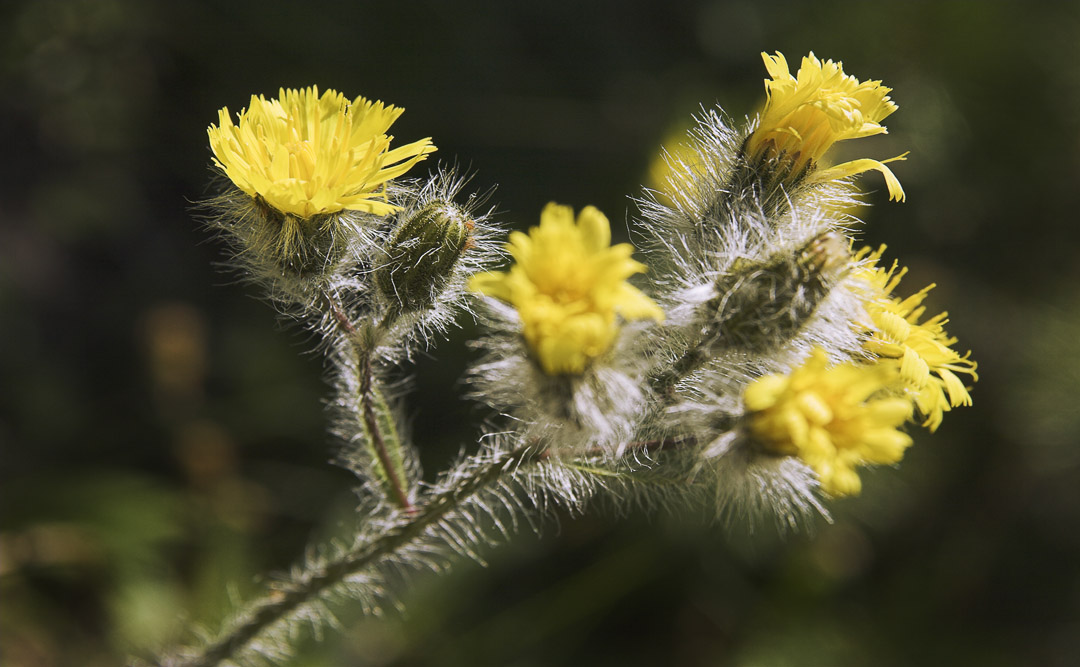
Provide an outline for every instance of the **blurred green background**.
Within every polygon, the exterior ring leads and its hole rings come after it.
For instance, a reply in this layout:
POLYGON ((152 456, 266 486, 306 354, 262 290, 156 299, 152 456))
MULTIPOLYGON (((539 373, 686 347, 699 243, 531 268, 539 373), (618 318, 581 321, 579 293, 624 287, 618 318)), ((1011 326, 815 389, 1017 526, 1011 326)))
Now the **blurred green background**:
MULTIPOLYGON (((890 205, 877 175, 864 177, 873 194, 865 237, 911 267, 907 292, 936 281, 930 312, 949 309, 952 332, 980 363, 973 407, 952 412, 934 437, 921 430, 902 467, 869 473, 863 497, 832 503, 835 523, 817 522, 811 537, 723 529, 695 516, 589 514, 491 552, 488 569, 466 562, 448 577, 420 576, 405 597, 407 615, 371 620, 343 613, 344 631, 305 648, 296 665, 1072 665, 1080 662, 1080 354, 1077 192, 1080 173, 1080 10, 1078 3, 616 2, 560 3, 245 1, 38 0, 3 4, 0 27, 4 92, 0 105, 4 171, 0 201, 0 665, 113 665, 181 637, 186 621, 218 619, 230 598, 259 590, 259 575, 290 566, 311 537, 333 535, 351 520, 350 475, 328 463, 336 449, 324 431, 324 370, 307 334, 279 326, 271 309, 220 267, 224 249, 191 219, 190 204, 206 196, 210 171, 205 129, 223 105, 239 111, 251 94, 316 84, 406 107, 393 132, 403 141, 433 135, 440 157, 477 171, 471 187, 496 190, 501 222, 521 227, 535 222, 546 201, 599 206, 621 228, 658 146, 702 105, 720 104, 737 119, 756 110, 763 93, 762 50, 843 60, 849 73, 893 86, 900 111, 886 121, 891 134, 862 142, 857 152, 884 159, 910 149, 909 161, 894 165, 909 202, 890 205)), ((485 410, 456 398, 471 325, 418 362, 408 414, 430 476, 472 440, 485 410)))

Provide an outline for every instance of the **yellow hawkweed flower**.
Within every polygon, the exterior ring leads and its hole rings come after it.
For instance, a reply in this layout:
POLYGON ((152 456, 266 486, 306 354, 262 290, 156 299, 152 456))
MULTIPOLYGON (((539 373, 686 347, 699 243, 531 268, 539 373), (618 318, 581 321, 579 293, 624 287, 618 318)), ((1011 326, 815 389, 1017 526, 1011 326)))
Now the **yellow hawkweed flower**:
MULTIPOLYGON (((838 141, 886 133, 886 128, 879 122, 899 108, 887 95, 891 90, 877 81, 862 82, 843 72, 842 63, 827 60, 822 62, 811 53, 803 59, 796 77, 791 76, 785 57, 778 52, 775 56, 761 53, 771 80, 765 80, 767 99, 753 134, 747 140, 746 153, 754 159, 765 157, 790 161, 791 174, 800 174, 806 167, 814 168, 832 145, 838 141)), ((885 163, 905 159, 906 154, 888 160, 858 159, 813 172, 806 178, 813 183, 847 177, 870 170, 877 170, 884 176, 891 199, 903 201, 905 194, 898 180, 885 163)))
POLYGON ((211 125, 208 132, 215 162, 239 189, 254 197, 259 197, 276 210, 305 219, 346 209, 385 215, 400 209, 380 199, 388 181, 401 175, 436 149, 427 138, 390 150, 391 137, 385 133, 404 110, 360 97, 350 101, 334 90, 327 90, 320 96, 316 86, 300 90, 280 89, 278 100, 252 96, 248 108, 238 113, 238 122, 234 125, 227 107, 219 110, 219 126, 211 125))
POLYGON ((962 356, 950 347, 958 340, 947 335, 943 327, 948 321, 945 311, 923 322, 919 322, 926 310, 922 303, 934 284, 905 299, 891 296, 908 270, 895 263, 888 269, 876 266, 886 248, 883 244, 876 252, 865 247, 856 254, 856 260, 866 259, 869 263, 854 275, 870 286, 866 307, 873 326, 863 347, 881 359, 880 363, 892 368, 903 386, 914 395, 915 403, 925 418, 923 425, 934 431, 941 424, 944 413, 959 405, 972 405, 971 395, 956 373, 965 373, 977 382, 976 365, 968 352, 962 356))
POLYGON ((626 282, 627 277, 645 270, 645 265, 631 259, 632 246, 625 243, 611 246, 609 221, 596 207, 588 206, 580 212, 575 223, 573 208, 551 202, 543 209, 539 227, 532 227, 527 234, 512 232, 506 248, 516 262, 508 272, 488 272, 475 275, 468 284, 471 290, 505 301, 516 308, 523 324, 525 341, 546 374, 581 374, 589 362, 608 351, 618 332, 618 318, 663 320, 663 312, 652 300, 626 282))
POLYGON ((893 396, 874 397, 888 387, 889 373, 876 366, 844 364, 829 368, 825 353, 818 347, 804 364, 787 375, 770 375, 756 380, 745 389, 744 396, 751 434, 762 447, 776 454, 797 456, 816 472, 824 491, 836 497, 860 493, 862 483, 854 467, 870 464, 889 464, 899 462, 912 439, 896 429, 911 416, 911 401, 893 396))

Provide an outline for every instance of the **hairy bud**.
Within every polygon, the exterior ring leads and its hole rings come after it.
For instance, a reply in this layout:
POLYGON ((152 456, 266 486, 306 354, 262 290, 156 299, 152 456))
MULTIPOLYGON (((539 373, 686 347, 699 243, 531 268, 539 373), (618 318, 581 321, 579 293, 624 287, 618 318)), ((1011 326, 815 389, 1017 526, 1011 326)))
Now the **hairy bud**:
POLYGON ((462 209, 449 202, 436 201, 405 218, 394 232, 388 248, 386 262, 375 272, 375 283, 382 294, 402 312, 420 310, 432 304, 450 277, 459 259, 472 244, 471 234, 475 223, 466 216, 462 209))
POLYGON ((721 279, 717 285, 717 296, 705 304, 705 308, 713 311, 718 333, 715 343, 724 348, 763 351, 784 343, 797 334, 842 275, 848 263, 849 255, 846 242, 836 232, 826 232, 809 241, 793 254, 780 256, 762 264, 750 264, 721 279))

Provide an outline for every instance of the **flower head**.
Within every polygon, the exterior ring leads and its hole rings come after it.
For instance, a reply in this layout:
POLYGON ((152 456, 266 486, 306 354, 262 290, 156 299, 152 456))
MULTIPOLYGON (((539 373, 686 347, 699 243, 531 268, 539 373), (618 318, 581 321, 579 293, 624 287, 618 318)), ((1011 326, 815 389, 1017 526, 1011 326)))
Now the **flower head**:
MULTIPOLYGON (((827 60, 822 62, 811 53, 803 59, 797 76, 791 76, 785 57, 778 52, 775 56, 761 53, 771 80, 765 80, 767 99, 756 128, 748 140, 746 150, 753 159, 774 158, 789 163, 792 174, 801 174, 804 169, 816 167, 830 147, 838 141, 886 133, 886 128, 879 123, 898 108, 888 95, 891 89, 881 85, 880 81, 863 82, 843 72, 842 63, 827 60)), ((818 182, 847 177, 869 170, 876 170, 884 175, 891 199, 902 201, 905 196, 899 181, 884 162, 905 159, 903 154, 890 160, 857 159, 814 172, 807 177, 812 181, 818 182)))
POLYGON ((240 112, 234 125, 227 107, 219 110, 219 125, 210 125, 208 132, 215 162, 239 189, 253 197, 259 197, 273 209, 305 219, 346 209, 364 211, 383 215, 399 209, 379 198, 388 181, 403 174, 436 149, 427 138, 390 150, 391 137, 385 133, 404 110, 358 97, 350 102, 340 93, 330 89, 320 95, 316 86, 303 89, 281 89, 276 100, 252 95, 248 108, 240 112))
POLYGON ((920 412, 925 418, 924 425, 934 432, 942 422, 943 413, 961 405, 971 405, 972 398, 957 373, 967 374, 977 382, 976 364, 970 357, 970 352, 961 355, 951 348, 958 341, 944 330, 948 314, 943 312, 921 323, 926 308, 922 304, 933 285, 929 285, 912 296, 902 299, 891 295, 907 271, 895 262, 887 269, 877 266, 886 246, 881 246, 876 252, 864 247, 855 258, 871 261, 855 277, 868 285, 868 297, 866 308, 873 326, 864 345, 867 350, 879 357, 880 363, 892 369, 903 387, 913 395, 920 412))
POLYGON ((862 483, 854 467, 869 464, 889 464, 899 462, 912 439, 896 429, 911 415, 910 400, 893 396, 877 397, 888 389, 889 374, 875 365, 842 364, 828 369, 826 354, 818 347, 804 364, 787 375, 772 375, 759 378, 745 389, 744 400, 749 416, 749 430, 757 442, 767 450, 777 454, 798 456, 816 472, 825 492, 837 496, 858 494, 862 483))
POLYGON ((585 207, 575 220, 572 208, 551 202, 542 210, 540 226, 531 228, 528 235, 518 232, 511 233, 507 249, 516 262, 508 272, 491 272, 475 275, 470 282, 470 289, 509 303, 517 309, 524 328, 523 333, 531 351, 545 372, 552 375, 582 373, 591 360, 605 353, 611 346, 619 330, 618 318, 663 320, 663 312, 652 300, 625 281, 632 275, 644 271, 646 266, 630 258, 633 250, 630 244, 610 245, 610 226, 607 218, 595 207, 585 207))

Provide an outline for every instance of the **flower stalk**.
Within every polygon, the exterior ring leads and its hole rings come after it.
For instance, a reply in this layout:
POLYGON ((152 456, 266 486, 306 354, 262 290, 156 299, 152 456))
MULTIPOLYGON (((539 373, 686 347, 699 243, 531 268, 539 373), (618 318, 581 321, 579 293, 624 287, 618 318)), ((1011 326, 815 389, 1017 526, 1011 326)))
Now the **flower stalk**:
POLYGON ((382 484, 388 498, 399 508, 410 514, 416 511, 409 498, 402 456, 402 443, 398 437, 392 414, 385 400, 374 385, 370 352, 366 348, 358 351, 360 358, 361 378, 360 397, 365 436, 374 452, 377 463, 376 475, 382 484))
POLYGON ((387 318, 374 328, 367 324, 362 331, 346 316, 337 298, 325 292, 323 298, 334 320, 343 333, 346 342, 351 348, 359 375, 359 387, 355 399, 359 404, 362 432, 357 435, 371 451, 374 465, 373 474, 388 500, 399 509, 411 514, 416 510, 410 500, 403 458, 403 444, 398 435, 393 413, 376 385, 372 359, 375 346, 375 331, 388 329, 393 313, 388 313, 387 318))

